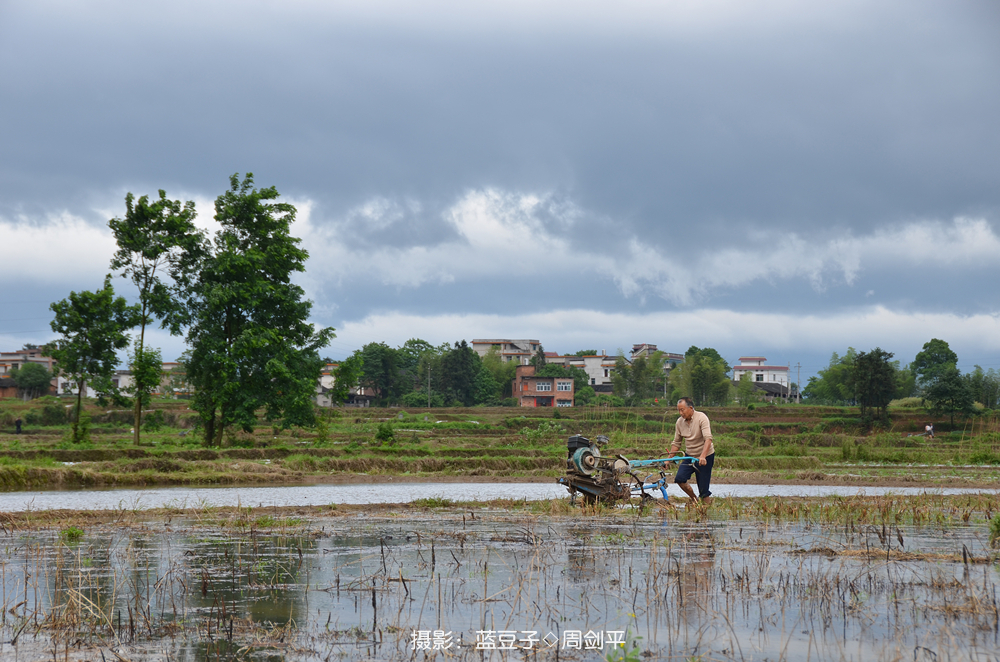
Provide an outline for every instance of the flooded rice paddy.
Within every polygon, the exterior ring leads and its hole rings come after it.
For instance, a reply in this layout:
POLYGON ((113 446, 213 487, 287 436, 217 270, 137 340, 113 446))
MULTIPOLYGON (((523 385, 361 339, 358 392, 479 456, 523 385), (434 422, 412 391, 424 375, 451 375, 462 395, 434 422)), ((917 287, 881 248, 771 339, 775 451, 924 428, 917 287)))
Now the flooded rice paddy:
POLYGON ((1 658, 15 660, 457 660, 996 660, 1000 654, 996 564, 983 523, 915 526, 859 525, 849 517, 839 524, 782 523, 681 519, 673 511, 607 513, 575 509, 564 515, 517 513, 477 506, 442 510, 406 509, 290 517, 279 511, 243 508, 225 513, 206 507, 177 517, 57 530, 19 530, 0 516, 1 658))
MULTIPOLYGON (((201 506, 318 506, 332 504, 368 504, 407 503, 422 499, 435 498, 456 501, 485 501, 493 499, 542 500, 564 498, 567 494, 566 488, 553 482, 541 483, 487 483, 465 482, 443 483, 408 483, 373 477, 372 483, 343 485, 328 484, 266 487, 241 486, 237 487, 110 489, 55 490, 0 493, 0 511, 17 512, 28 510, 72 509, 103 510, 123 508, 187 508, 201 506)), ((712 485, 713 494, 719 497, 811 497, 895 494, 899 495, 1000 493, 996 490, 808 485, 712 485)), ((670 485, 670 498, 681 498, 680 488, 670 485)))

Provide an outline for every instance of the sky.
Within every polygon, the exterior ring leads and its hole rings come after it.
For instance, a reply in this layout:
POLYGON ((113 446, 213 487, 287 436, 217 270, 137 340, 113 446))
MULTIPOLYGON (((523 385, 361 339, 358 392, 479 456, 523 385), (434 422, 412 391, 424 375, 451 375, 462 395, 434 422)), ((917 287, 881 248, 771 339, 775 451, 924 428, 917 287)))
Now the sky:
MULTIPOLYGON (((436 344, 474 338, 534 338, 554 352, 627 349, 639 342, 682 354, 691 345, 714 347, 732 363, 749 354, 801 368, 802 381, 826 365, 832 353, 881 347, 908 364, 928 339, 944 338, 959 355, 959 368, 1000 368, 1000 41, 1000 5, 992 2, 904 0, 838 2, 711 0, 646 1, 432 0, 149 1, 0 0, 0 350, 51 340, 49 304, 75 291, 100 288, 115 247, 106 221, 124 214, 126 192, 196 201, 200 227, 213 231, 212 204, 234 173, 252 172, 259 186, 275 186, 299 211, 292 232, 311 255, 298 281, 314 303, 312 322, 337 329, 326 355, 336 360, 375 340, 397 346, 415 336, 436 344)), ((183 352, 184 340, 158 331, 152 336, 168 361, 183 352)), ((129 283, 117 279, 116 291, 135 299, 129 283)))

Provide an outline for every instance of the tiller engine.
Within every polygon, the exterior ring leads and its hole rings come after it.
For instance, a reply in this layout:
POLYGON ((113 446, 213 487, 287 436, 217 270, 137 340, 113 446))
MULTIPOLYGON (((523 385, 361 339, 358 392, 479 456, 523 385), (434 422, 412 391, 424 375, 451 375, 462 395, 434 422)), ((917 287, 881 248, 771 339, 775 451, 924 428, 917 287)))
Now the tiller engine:
POLYGON ((566 476, 558 479, 559 483, 566 486, 573 500, 581 493, 585 504, 592 504, 599 501, 608 505, 629 501, 636 496, 640 497, 642 506, 656 501, 664 506, 669 500, 666 489, 668 478, 664 468, 670 463, 698 459, 687 456, 645 460, 629 460, 621 455, 603 456, 600 449, 610 441, 607 436, 599 435, 592 441, 579 434, 568 438, 568 448, 566 476), (643 478, 636 472, 645 468, 659 468, 658 474, 650 474, 643 478), (660 490, 662 501, 654 497, 653 490, 660 490))

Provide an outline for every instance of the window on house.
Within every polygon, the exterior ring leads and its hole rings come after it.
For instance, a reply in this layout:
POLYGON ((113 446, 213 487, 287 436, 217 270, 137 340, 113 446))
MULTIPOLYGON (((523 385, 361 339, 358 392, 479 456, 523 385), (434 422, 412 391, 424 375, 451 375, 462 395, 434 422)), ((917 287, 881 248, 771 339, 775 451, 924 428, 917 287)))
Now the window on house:
POLYGON ((536 382, 535 389, 537 391, 551 391, 552 386, 551 382, 536 382))
POLYGON ((763 382, 764 380, 764 375, 759 373, 757 374, 756 375, 756 381, 759 382, 763 382))
POLYGON ((610 370, 606 368, 605 370, 604 368, 604 377, 609 377, 609 374, 610 370))
POLYGON ((565 391, 567 392, 571 390, 572 386, 572 382, 557 382, 557 391, 565 391))
POLYGON ((557 400, 556 402, 556 406, 559 407, 572 407, 572 402, 569 400, 557 400))

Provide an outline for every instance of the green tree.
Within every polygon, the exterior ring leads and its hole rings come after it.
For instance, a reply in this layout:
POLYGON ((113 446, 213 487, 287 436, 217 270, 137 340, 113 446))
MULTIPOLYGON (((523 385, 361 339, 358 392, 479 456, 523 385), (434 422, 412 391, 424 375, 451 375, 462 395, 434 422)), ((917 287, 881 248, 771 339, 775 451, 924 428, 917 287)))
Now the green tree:
POLYGON ((436 348, 427 341, 413 338, 408 340, 396 350, 396 361, 400 378, 399 389, 401 393, 407 393, 426 384, 426 374, 420 371, 422 357, 435 354, 436 348))
POLYGON ((51 304, 50 309, 56 316, 49 325, 60 337, 46 348, 47 353, 57 361, 61 371, 75 381, 77 388, 77 403, 72 429, 72 442, 81 442, 79 425, 83 392, 88 383, 99 392, 109 392, 113 389, 112 378, 118 361, 117 352, 128 346, 129 340, 127 330, 135 326, 140 311, 138 305, 129 306, 124 297, 115 297, 110 278, 106 276, 103 289, 94 291, 71 292, 68 298, 51 304))
POLYGON ((622 399, 627 406, 634 406, 646 400, 652 399, 658 392, 658 385, 662 376, 663 352, 656 352, 648 357, 642 356, 628 361, 621 352, 616 359, 615 367, 611 377, 614 395, 622 399))
POLYGON ((728 364, 714 348, 700 349, 693 345, 685 354, 685 360, 674 368, 670 372, 671 399, 675 401, 684 396, 692 397, 697 405, 708 405, 717 406, 727 404, 731 399, 732 386, 727 374, 730 369, 728 364))
POLYGON ((544 367, 547 363, 547 359, 543 348, 540 343, 536 352, 530 360, 529 363, 534 366, 538 369, 544 367))
POLYGON ((758 400, 758 398, 755 394, 755 390, 752 375, 745 370, 741 375, 737 388, 737 396, 740 405, 745 406, 758 400))
POLYGON ((342 403, 348 399, 351 389, 359 385, 363 374, 363 358, 360 352, 355 352, 352 356, 339 363, 333 374, 334 380, 334 386, 329 395, 331 402, 342 403))
POLYGON ((917 380, 917 385, 922 389, 927 390, 946 372, 950 373, 949 366, 955 367, 958 360, 957 354, 951 350, 947 342, 939 339, 932 339, 923 346, 922 351, 917 354, 911 366, 917 380))
POLYGON ((992 368, 987 371, 977 364, 973 371, 963 376, 967 383, 972 394, 974 401, 981 403, 985 408, 996 409, 1000 403, 1000 372, 992 368))
POLYGON ((853 389, 861 409, 862 420, 870 421, 888 422, 888 407, 896 391, 896 370, 890 361, 893 354, 877 347, 869 352, 861 352, 856 355, 852 364, 849 383, 853 389))
POLYGON ((581 357, 588 356, 594 356, 598 355, 597 350, 593 349, 587 349, 583 350, 579 350, 573 354, 576 356, 581 357))
POLYGON ((308 320, 312 305, 305 297, 301 287, 291 282, 292 274, 303 271, 308 254, 288 232, 297 212, 293 205, 276 201, 280 196, 275 187, 256 189, 250 172, 241 182, 236 174, 230 178, 230 189, 215 201, 215 219, 222 228, 197 262, 198 272, 185 291, 192 319, 187 336, 191 351, 187 378, 197 391, 191 405, 201 414, 207 444, 220 443, 225 428, 235 425, 250 433, 255 426, 257 410, 263 408, 266 421, 281 421, 283 426, 311 424, 314 419, 312 399, 323 364, 318 351, 334 337, 332 328, 316 329, 308 320))
POLYGON ((143 347, 137 339, 134 346, 129 353, 129 363, 132 375, 132 383, 121 390, 138 402, 140 411, 149 407, 153 391, 160 387, 163 375, 162 366, 162 356, 159 348, 143 347))
POLYGON ((575 402, 575 406, 586 406, 594 403, 596 399, 596 393, 591 385, 586 385, 575 392, 574 400, 575 402))
POLYGON ((855 403, 855 392, 851 384, 852 367, 857 353, 854 348, 849 347, 845 355, 841 356, 834 352, 827 368, 819 371, 817 376, 810 377, 806 386, 802 392, 803 397, 807 399, 810 404, 819 404, 842 405, 855 403))
POLYGON ((925 399, 930 403, 932 412, 936 415, 944 414, 948 415, 953 426, 955 414, 964 415, 971 414, 974 410, 972 392, 966 380, 962 379, 959 370, 953 365, 948 365, 936 372, 936 379, 925 392, 925 399))
POLYGON ((441 382, 447 400, 458 402, 465 406, 472 406, 475 402, 475 390, 476 378, 481 366, 481 362, 477 353, 465 341, 455 342, 452 349, 444 353, 441 359, 441 382))
POLYGON ((895 389, 894 398, 904 398, 913 396, 916 392, 916 376, 911 366, 901 367, 899 361, 895 361, 892 363, 895 373, 895 389))
POLYGON ((490 371, 480 367, 475 379, 474 392, 475 390, 474 399, 475 404, 491 406, 499 406, 502 392, 502 386, 496 380, 490 371))
MULTIPOLYGON (((119 248, 111 260, 111 269, 130 280, 137 288, 140 311, 137 323, 139 330, 135 354, 140 359, 148 356, 145 340, 145 330, 156 319, 174 335, 179 335, 187 319, 187 311, 178 298, 175 285, 188 279, 194 264, 200 259, 204 236, 194 225, 196 213, 194 203, 170 200, 162 189, 158 199, 152 202, 145 195, 136 200, 131 192, 126 195, 126 213, 124 219, 114 218, 108 222, 119 248)), ((137 395, 134 406, 134 443, 139 444, 142 403, 159 383, 159 374, 154 382, 144 381, 151 373, 133 366, 134 389, 137 395)))
POLYGON ((481 360, 481 368, 490 372, 495 382, 499 385, 500 389, 499 398, 512 397, 512 385, 516 375, 517 363, 513 361, 503 361, 499 346, 494 345, 481 360))
POLYGON ((23 398, 27 400, 48 394, 51 387, 52 374, 41 364, 30 362, 22 365, 11 374, 23 398))
POLYGON ((393 400, 399 393, 399 371, 397 365, 397 351, 383 342, 365 344, 361 351, 363 363, 363 370, 361 382, 363 387, 370 389, 374 392, 377 404, 385 404, 393 400))

